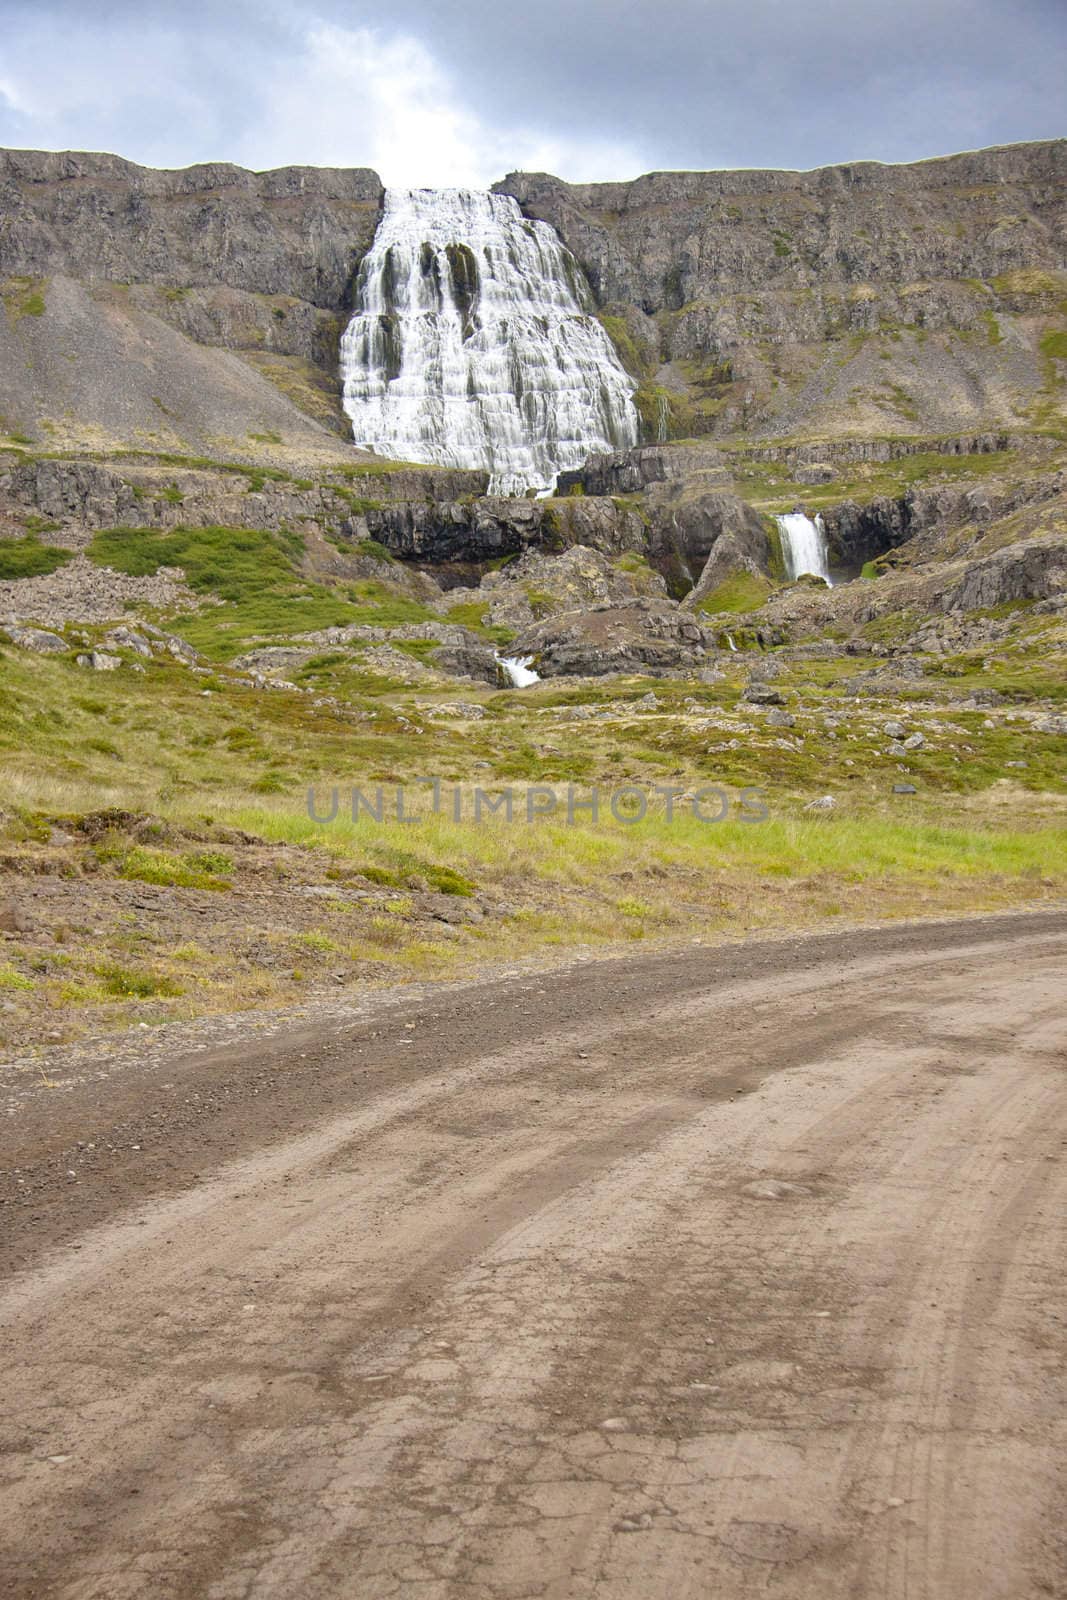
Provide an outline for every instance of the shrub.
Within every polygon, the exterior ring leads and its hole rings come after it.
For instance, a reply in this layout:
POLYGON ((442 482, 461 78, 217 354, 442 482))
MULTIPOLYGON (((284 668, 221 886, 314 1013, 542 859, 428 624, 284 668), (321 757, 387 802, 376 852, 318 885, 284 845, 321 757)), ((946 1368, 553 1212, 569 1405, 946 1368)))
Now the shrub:
POLYGON ((232 886, 226 879, 200 864, 204 858, 194 855, 184 858, 164 851, 143 847, 137 847, 119 854, 118 875, 123 879, 148 883, 163 887, 185 887, 216 891, 227 891, 232 886))

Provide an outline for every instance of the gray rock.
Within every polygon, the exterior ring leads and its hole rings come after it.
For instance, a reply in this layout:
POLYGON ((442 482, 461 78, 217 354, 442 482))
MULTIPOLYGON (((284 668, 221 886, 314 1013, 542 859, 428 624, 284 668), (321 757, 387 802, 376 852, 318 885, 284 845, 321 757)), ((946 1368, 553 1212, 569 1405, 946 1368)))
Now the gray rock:
POLYGON ((99 672, 113 671, 122 666, 121 658, 98 650, 94 650, 86 654, 79 654, 76 659, 77 666, 99 672))
POLYGON ((166 636, 165 646, 169 654, 181 663, 190 665, 199 662, 201 658, 198 652, 185 641, 176 636, 166 636))
POLYGON ((902 741, 903 749, 909 751, 920 749, 926 744, 925 737, 921 732, 915 732, 902 741))
POLYGON ((507 648, 513 655, 535 658, 535 668, 544 679, 563 675, 602 676, 615 673, 650 675, 693 675, 705 665, 708 651, 714 647, 713 639, 691 614, 663 598, 654 597, 554 615, 522 634, 507 648))
POLYGON ((766 718, 766 726, 781 728, 792 728, 797 724, 794 716, 786 710, 778 708, 772 708, 766 718))
POLYGON ((746 687, 741 698, 745 701, 755 705, 778 706, 784 706, 785 698, 782 692, 765 682, 753 680, 746 687))
POLYGON ((146 659, 150 659, 152 655, 152 650, 148 639, 124 626, 121 626, 110 631, 105 637, 103 643, 112 649, 129 649, 146 659))
POLYGON ((59 635, 45 630, 25 627, 11 626, 4 630, 8 639, 18 647, 42 654, 57 654, 66 652, 69 646, 59 635))
POLYGON ((906 734, 906 729, 904 724, 895 720, 890 720, 883 725, 882 732, 888 737, 894 740, 899 740, 904 738, 906 734))
POLYGON ((417 902, 419 910, 446 924, 453 925, 477 923, 483 920, 484 914, 480 907, 472 899, 462 896, 429 893, 420 895, 417 902))
POLYGON ((893 785, 893 793, 906 795, 917 793, 916 786, 908 783, 899 783, 893 785))

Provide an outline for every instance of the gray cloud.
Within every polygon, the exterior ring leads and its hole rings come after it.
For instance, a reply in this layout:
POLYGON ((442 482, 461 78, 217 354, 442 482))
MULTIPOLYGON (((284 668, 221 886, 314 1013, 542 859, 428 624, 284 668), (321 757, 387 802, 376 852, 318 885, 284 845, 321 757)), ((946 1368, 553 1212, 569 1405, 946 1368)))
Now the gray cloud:
POLYGON ((1016 0, 1009 14, 997 0, 898 0, 893 5, 840 0, 586 0, 545 0, 521 11, 493 0, 392 0, 388 8, 330 0, 231 5, 152 3, 0 0, 0 143, 53 148, 103 148, 157 165, 226 158, 257 166, 295 162, 378 166, 388 182, 485 182, 513 167, 543 166, 575 179, 625 177, 647 168, 746 166, 806 167, 847 159, 907 160, 988 144, 1060 135, 1067 73, 1067 18, 1061 0, 1016 0))

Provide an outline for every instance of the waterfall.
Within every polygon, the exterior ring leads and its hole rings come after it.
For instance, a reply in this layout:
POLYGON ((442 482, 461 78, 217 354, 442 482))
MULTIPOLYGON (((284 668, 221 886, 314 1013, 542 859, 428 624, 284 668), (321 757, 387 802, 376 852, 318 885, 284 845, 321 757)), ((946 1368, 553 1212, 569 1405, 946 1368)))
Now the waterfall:
POLYGON ((531 664, 533 657, 524 657, 508 658, 497 655, 496 660, 504 670, 512 686, 518 688, 524 688, 540 681, 540 675, 532 669, 531 664))
POLYGON ((813 521, 801 512, 775 517, 781 535, 782 549, 788 577, 793 580, 805 574, 820 577, 830 584, 827 544, 822 518, 818 514, 813 521))
POLYGON ((591 452, 631 447, 639 438, 633 386, 592 309, 591 296, 577 263, 548 224, 526 220, 514 198, 481 191, 388 190, 377 232, 357 280, 357 308, 340 342, 343 403, 357 444, 396 459, 490 470, 493 492, 513 494, 552 486, 559 471, 579 468, 591 452))

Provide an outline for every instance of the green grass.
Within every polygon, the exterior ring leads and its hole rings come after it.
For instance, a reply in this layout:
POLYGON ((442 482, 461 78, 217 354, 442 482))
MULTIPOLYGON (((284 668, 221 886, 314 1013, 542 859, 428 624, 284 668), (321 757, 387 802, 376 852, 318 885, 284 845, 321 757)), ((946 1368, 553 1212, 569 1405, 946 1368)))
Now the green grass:
POLYGON ((364 580, 330 588, 303 578, 297 568, 304 546, 303 536, 292 532, 213 527, 173 530, 118 528, 97 533, 87 553, 95 563, 132 575, 150 575, 164 565, 182 568, 190 589, 228 603, 174 619, 181 635, 210 658, 223 661, 256 640, 358 622, 379 626, 394 626, 431 619, 435 613, 375 580, 364 580))
POLYGON ((0 539, 0 581, 10 581, 53 573, 72 559, 74 552, 44 545, 33 532, 20 539, 0 539))
POLYGON ((28 316, 36 318, 43 316, 46 310, 44 291, 46 279, 17 276, 6 279, 0 285, 0 299, 12 320, 17 322, 21 317, 28 316))
POLYGON ((570 828, 551 818, 529 825, 484 820, 480 825, 426 812, 415 825, 340 818, 333 824, 314 824, 306 815, 241 807, 237 824, 268 838, 323 847, 337 859, 410 863, 411 870, 426 874, 446 860, 471 881, 525 875, 559 885, 591 885, 607 874, 649 865, 696 870, 702 875, 731 871, 784 880, 831 874, 847 883, 877 885, 893 880, 934 883, 945 877, 966 880, 989 874, 1036 881, 1046 875, 1067 883, 1067 827, 1005 831, 878 816, 834 816, 828 820, 773 816, 761 824, 733 820, 703 824, 683 808, 669 824, 661 811, 627 827, 607 821, 570 828))
POLYGON ((734 465, 734 476, 740 493, 761 509, 771 513, 791 511, 799 499, 813 509, 824 509, 851 498, 861 504, 881 496, 903 495, 909 487, 1010 474, 1023 464, 1019 451, 1011 450, 955 455, 930 450, 898 457, 888 462, 842 467, 841 475, 826 484, 807 485, 791 478, 784 467, 747 457, 745 450, 726 447, 734 465))
MULTIPOLYGON (((135 847, 128 849, 122 849, 114 863, 119 877, 131 881, 137 881, 164 887, 180 887, 223 892, 231 887, 230 882, 219 874, 220 870, 206 865, 204 856, 194 854, 184 857, 162 850, 146 847, 135 847)), ((104 850, 99 852, 104 860, 110 859, 110 851, 104 850)), ((215 856, 213 860, 227 859, 215 856)))
POLYGON ((1043 355, 1059 360, 1067 360, 1067 331, 1058 330, 1049 332, 1041 339, 1040 348, 1043 355))
POLYGON ((700 612, 710 615, 729 613, 744 613, 761 607, 774 587, 769 580, 761 576, 744 571, 732 574, 700 601, 698 608, 700 612))
POLYGON ((235 603, 266 593, 283 594, 292 588, 295 578, 294 564, 303 553, 303 541, 300 535, 217 526, 205 528, 164 530, 149 528, 120 527, 97 533, 88 549, 89 558, 97 564, 133 576, 153 575, 163 565, 182 568, 189 586, 198 593, 211 594, 235 603))
POLYGON ((170 977, 147 969, 128 967, 118 963, 106 962, 96 966, 94 970, 104 994, 121 999, 139 999, 180 996, 184 991, 182 986, 170 977))
POLYGON ((8 964, 2 964, 0 968, 0 990, 32 990, 34 986, 34 980, 20 973, 8 964))
POLYGON ((466 628, 498 647, 504 647, 514 639, 516 631, 502 624, 493 624, 487 621, 489 610, 488 604, 475 601, 461 603, 450 608, 445 616, 448 623, 466 628))
POLYGON ((397 560, 394 554, 385 546, 373 538, 366 538, 358 542, 355 548, 361 554, 381 562, 395 565, 397 560))

